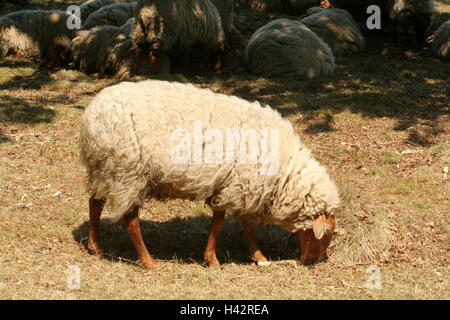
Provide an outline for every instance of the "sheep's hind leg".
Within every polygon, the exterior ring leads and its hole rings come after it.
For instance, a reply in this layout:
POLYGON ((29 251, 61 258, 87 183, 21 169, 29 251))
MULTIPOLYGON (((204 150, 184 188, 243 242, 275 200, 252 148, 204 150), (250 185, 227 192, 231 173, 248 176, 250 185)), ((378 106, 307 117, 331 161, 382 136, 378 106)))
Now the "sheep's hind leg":
POLYGON ((205 263, 207 263, 209 267, 215 267, 220 265, 217 259, 215 250, 218 237, 220 231, 224 223, 225 213, 224 211, 214 211, 212 221, 212 225, 207 246, 205 250, 204 255, 205 263))
POLYGON ((252 224, 248 223, 243 223, 246 234, 248 239, 249 245, 250 256, 254 261, 259 262, 266 262, 267 260, 260 250, 255 236, 254 231, 252 224))
POLYGON ((103 253, 100 247, 99 236, 99 226, 100 218, 104 205, 104 200, 98 200, 91 197, 89 200, 89 214, 90 218, 89 225, 90 225, 88 241, 88 249, 92 251, 94 255, 98 256, 102 256, 103 253))
POLYGON ((140 231, 139 220, 138 215, 139 211, 139 207, 136 207, 122 217, 126 229, 132 240, 141 262, 146 268, 153 269, 155 268, 157 264, 150 255, 143 241, 140 231))

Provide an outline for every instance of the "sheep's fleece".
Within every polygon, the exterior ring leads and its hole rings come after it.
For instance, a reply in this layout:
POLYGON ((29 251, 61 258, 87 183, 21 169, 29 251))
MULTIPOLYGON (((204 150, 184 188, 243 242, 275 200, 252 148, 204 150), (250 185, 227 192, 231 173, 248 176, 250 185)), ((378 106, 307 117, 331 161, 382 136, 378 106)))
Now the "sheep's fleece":
POLYGON ((80 140, 81 157, 89 177, 88 190, 96 199, 105 199, 110 211, 110 219, 115 222, 135 206, 140 206, 146 198, 153 197, 158 199, 179 198, 195 200, 205 200, 215 210, 224 210, 228 213, 235 214, 243 221, 279 225, 292 232, 302 229, 310 229, 315 218, 322 214, 333 212, 339 205, 338 191, 325 169, 312 157, 311 153, 302 143, 290 123, 269 107, 263 107, 257 102, 252 103, 236 97, 217 94, 207 89, 199 89, 190 84, 173 83, 156 80, 149 80, 136 83, 124 82, 101 91, 85 110, 82 118, 80 140), (226 129, 236 129, 242 145, 247 145, 243 130, 253 129, 257 131, 267 129, 265 143, 260 143, 261 148, 265 146, 270 150, 278 151, 278 169, 271 175, 263 174, 274 161, 252 164, 248 161, 251 152, 245 147, 241 163, 236 160, 239 141, 229 148, 231 139, 226 143, 226 129), (198 161, 198 156, 206 156, 208 141, 224 147, 223 153, 216 152, 213 161, 198 161), (175 162, 173 156, 182 148, 189 155, 192 150, 191 162, 175 162), (278 139, 274 140, 272 129, 278 131, 278 139), (210 128, 216 135, 207 137, 210 128), (218 139, 217 132, 222 134, 223 140, 218 139), (199 146, 201 153, 194 153, 199 146), (205 149, 202 155, 202 141, 205 149))
POLYGON ((215 5, 209 0, 139 0, 136 10, 136 23, 132 35, 134 45, 146 48, 168 52, 176 47, 181 48, 187 48, 197 44, 202 45, 207 49, 214 50, 224 49, 224 32, 220 15, 215 5))
POLYGON ((81 18, 83 22, 94 12, 102 8, 103 7, 113 4, 123 2, 132 2, 137 0, 89 0, 80 5, 81 17, 81 18))
MULTIPOLYGON (((149 75, 153 73, 150 68, 150 62, 147 56, 142 55, 137 58, 135 49, 132 44, 132 41, 129 35, 134 19, 132 18, 127 23, 120 27, 108 26, 95 27, 88 31, 82 31, 79 36, 72 40, 71 45, 72 59, 78 68, 88 74, 97 73, 101 75, 112 75, 119 79, 126 79, 136 74, 149 75)), ((168 55, 162 55, 154 67, 154 73, 159 73, 161 74, 170 72, 170 61, 168 55)))
POLYGON ((448 20, 448 21, 442 24, 439 28, 435 34, 432 45, 432 52, 437 55, 437 56, 443 60, 450 60, 450 20, 448 20))
POLYGON ((348 11, 341 9, 324 9, 301 20, 300 21, 327 43, 333 51, 336 56, 340 56, 357 52, 363 49, 365 45, 365 41, 363 36, 356 23, 348 11))
POLYGON ((431 43, 434 37, 435 32, 436 32, 441 25, 449 20, 450 20, 450 12, 438 12, 440 13, 435 13, 431 18, 430 24, 428 26, 426 30, 426 32, 427 42, 431 43))
POLYGON ((103 7, 111 4, 120 2, 120 0, 88 0, 80 5, 81 17, 82 21, 85 21, 89 16, 89 15, 103 7))
POLYGON ((234 0, 210 0, 216 7, 221 17, 224 32, 226 33, 230 32, 233 24, 234 12, 234 0))
POLYGON ((68 29, 66 23, 70 16, 67 12, 60 11, 28 10, 14 12, 0 17, 0 59, 8 54, 19 54, 25 57, 37 59, 45 56, 51 53, 57 54, 64 48, 68 48, 70 44, 71 39, 75 37, 75 30, 68 29))
POLYGON ((435 11, 435 7, 434 0, 387 0, 387 9, 390 16, 392 20, 396 19, 400 13, 406 10, 409 10, 419 17, 420 19, 424 19, 426 20, 430 18, 435 11))
POLYGON ((121 26, 126 23, 129 19, 134 17, 135 10, 137 2, 132 2, 130 3, 117 3, 106 6, 94 12, 84 21, 83 25, 83 29, 90 29, 97 26, 107 25, 116 26, 121 26))
POLYGON ((321 1, 313 0, 244 0, 251 8, 259 11, 272 12, 282 12, 293 15, 297 15, 304 14, 308 8, 312 7, 318 4, 321 1))
POLYGON ((311 79, 323 75, 328 75, 333 73, 335 69, 335 58, 330 48, 320 37, 301 22, 285 19, 279 19, 273 21, 257 30, 253 35, 246 48, 245 57, 246 63, 251 71, 255 74, 267 76, 274 76, 287 75, 296 76, 302 78, 311 79))

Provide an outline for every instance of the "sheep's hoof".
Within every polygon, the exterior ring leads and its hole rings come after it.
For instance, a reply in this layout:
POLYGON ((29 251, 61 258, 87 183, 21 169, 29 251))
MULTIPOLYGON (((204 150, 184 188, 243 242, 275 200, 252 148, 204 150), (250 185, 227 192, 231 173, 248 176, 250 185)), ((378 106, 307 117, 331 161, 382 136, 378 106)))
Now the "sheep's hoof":
POLYGON ((205 253, 205 260, 204 265, 209 267, 211 268, 215 267, 219 267, 220 265, 220 264, 215 255, 216 254, 211 254, 205 253))
POLYGON ((219 267, 220 265, 219 261, 215 258, 213 259, 212 259, 205 261, 205 265, 210 268, 212 268, 219 267))
POLYGON ((91 254, 100 258, 103 256, 103 251, 95 244, 88 244, 88 252, 91 254))
POLYGON ((257 251, 253 254, 252 259, 258 263, 263 262, 268 262, 268 261, 264 255, 263 255, 261 251, 257 251))
POLYGON ((140 263, 143 267, 147 269, 152 270, 156 269, 158 267, 158 263, 156 261, 152 260, 153 261, 140 261, 140 263))

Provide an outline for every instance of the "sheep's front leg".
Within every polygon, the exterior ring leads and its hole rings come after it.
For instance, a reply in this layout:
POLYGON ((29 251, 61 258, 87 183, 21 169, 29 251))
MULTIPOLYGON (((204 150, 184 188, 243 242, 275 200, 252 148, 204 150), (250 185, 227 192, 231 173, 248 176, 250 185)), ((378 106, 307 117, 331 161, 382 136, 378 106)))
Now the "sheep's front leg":
POLYGON ((217 72, 221 70, 222 69, 223 53, 222 51, 217 54, 216 59, 214 66, 214 71, 217 72))
POLYGON ((204 258, 209 267, 215 267, 220 265, 217 259, 215 250, 218 237, 220 231, 224 223, 225 213, 224 211, 214 211, 212 221, 212 225, 207 246, 204 253, 204 258))
POLYGON ((88 241, 88 249, 92 251, 96 256, 101 256, 103 253, 100 247, 99 236, 99 226, 100 218, 104 205, 104 201, 95 199, 92 196, 89 200, 89 218, 90 216, 89 225, 90 225, 88 241))
POLYGON ((257 242, 252 224, 248 223, 243 223, 246 234, 248 239, 250 254, 250 256, 254 261, 259 262, 266 262, 267 260, 260 250, 257 242))
POLYGON ((139 219, 138 217, 139 207, 135 207, 132 211, 123 216, 123 222, 127 231, 131 238, 138 254, 139 258, 141 262, 146 268, 153 269, 155 268, 157 264, 150 255, 144 243, 140 232, 139 219))

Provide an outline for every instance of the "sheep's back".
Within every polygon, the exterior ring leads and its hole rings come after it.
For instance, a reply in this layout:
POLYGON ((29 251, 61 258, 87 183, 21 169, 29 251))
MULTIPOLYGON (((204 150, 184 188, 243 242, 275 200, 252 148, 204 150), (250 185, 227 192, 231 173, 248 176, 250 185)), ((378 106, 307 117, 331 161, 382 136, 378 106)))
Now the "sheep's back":
POLYGON ((144 46, 149 46, 153 49, 164 51, 169 51, 175 47, 185 48, 197 44, 203 45, 208 48, 215 49, 223 48, 224 34, 221 17, 217 9, 210 0, 186 0, 182 1, 178 0, 169 1, 165 0, 139 0, 136 10, 136 24, 133 34, 133 41, 135 45, 144 46))
MULTIPOLYGON (((250 103, 239 98, 216 94, 208 90, 196 88, 190 85, 149 80, 134 84, 125 82, 103 90, 86 109, 82 123, 82 153, 88 168, 106 167, 110 169, 103 169, 103 180, 110 181, 112 176, 127 176, 126 171, 139 166, 142 173, 149 181, 148 195, 159 198, 213 199, 213 204, 222 208, 247 212, 261 208, 270 195, 276 180, 289 164, 294 147, 301 144, 290 123, 270 108, 263 108, 257 103, 250 103), (219 164, 207 164, 202 157, 197 164, 193 148, 196 126, 200 126, 203 133, 208 129, 217 129, 225 138, 227 129, 255 129, 258 135, 260 129, 277 130, 279 135, 279 171, 272 175, 260 174, 261 164, 250 164, 249 153, 245 154, 242 164, 236 164, 237 156, 230 164, 224 159, 219 164), (188 162, 176 162, 181 158, 174 158, 174 153, 181 142, 181 133, 189 133, 192 154, 188 162), (108 165, 104 159, 114 159, 109 161, 115 165, 108 165), (105 178, 107 170, 110 170, 109 178, 105 178)), ((269 149, 273 140, 269 139, 269 149)), ((87 172, 97 172, 93 168, 87 172)))
POLYGON ((116 26, 121 26, 125 24, 130 18, 133 18, 136 6, 136 1, 131 3, 117 3, 113 4, 103 7, 98 10, 94 12, 84 21, 83 25, 83 29, 90 29, 97 26, 107 25, 116 26))
POLYGON ((335 59, 331 49, 321 38, 301 22, 285 19, 277 19, 260 28, 255 32, 247 45, 245 53, 245 60, 247 65, 252 72, 259 75, 269 76, 275 76, 286 75, 309 79, 317 77, 321 75, 328 75, 333 73, 335 68, 335 59))
POLYGON ((299 21, 301 22, 314 32, 330 46, 335 55, 343 55, 357 52, 363 49, 365 45, 365 41, 363 36, 356 23, 348 11, 341 9, 324 9, 299 21))
POLYGON ((14 52, 30 58, 37 58, 45 56, 51 50, 69 46, 71 40, 75 35, 75 30, 71 30, 67 28, 67 21, 71 15, 62 11, 29 10, 23 10, 8 14, 0 18, 0 45, 2 51, 7 51, 11 49, 14 52))
POLYGON ((438 29, 435 34, 432 44, 432 52, 440 58, 445 61, 446 60, 450 60, 450 20, 448 20, 448 21, 442 24, 438 29))

